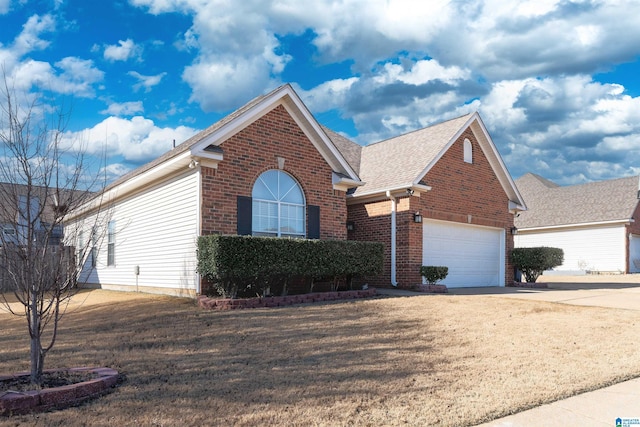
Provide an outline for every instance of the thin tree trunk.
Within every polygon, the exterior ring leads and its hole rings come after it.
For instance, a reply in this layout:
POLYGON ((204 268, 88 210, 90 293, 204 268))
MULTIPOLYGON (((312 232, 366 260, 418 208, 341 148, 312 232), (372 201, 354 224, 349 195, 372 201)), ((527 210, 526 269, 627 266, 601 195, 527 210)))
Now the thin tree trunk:
POLYGON ((41 385, 42 381, 43 361, 43 357, 41 349, 40 334, 41 329, 40 324, 41 320, 38 314, 38 294, 32 290, 31 295, 30 308, 29 315, 31 319, 30 332, 30 360, 31 364, 30 379, 32 384, 41 385))

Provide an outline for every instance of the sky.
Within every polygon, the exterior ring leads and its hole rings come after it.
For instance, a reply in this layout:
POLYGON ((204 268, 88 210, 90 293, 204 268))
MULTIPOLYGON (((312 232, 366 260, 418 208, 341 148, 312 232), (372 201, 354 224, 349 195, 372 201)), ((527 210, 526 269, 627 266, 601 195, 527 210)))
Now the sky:
POLYGON ((71 0, 0 0, 0 68, 12 87, 48 103, 72 108, 63 139, 69 148, 82 147, 91 154, 107 157, 104 170, 112 179, 155 158, 210 125, 253 98, 287 82, 291 84, 320 123, 364 145, 473 112, 478 110, 513 179, 532 171, 563 186, 640 174, 640 0, 428 0, 241 0, 123 0, 101 1, 71 0))

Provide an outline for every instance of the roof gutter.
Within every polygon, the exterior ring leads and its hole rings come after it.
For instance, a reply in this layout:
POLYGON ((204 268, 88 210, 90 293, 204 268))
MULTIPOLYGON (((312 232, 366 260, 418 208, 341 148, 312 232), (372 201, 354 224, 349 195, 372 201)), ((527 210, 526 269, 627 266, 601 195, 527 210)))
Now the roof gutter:
POLYGON ((348 195, 347 199, 348 203, 358 203, 384 200, 389 198, 389 193, 396 197, 411 196, 420 197, 421 194, 431 190, 431 186, 420 184, 408 184, 390 188, 386 190, 375 190, 371 192, 363 193, 357 192, 352 195, 348 195))

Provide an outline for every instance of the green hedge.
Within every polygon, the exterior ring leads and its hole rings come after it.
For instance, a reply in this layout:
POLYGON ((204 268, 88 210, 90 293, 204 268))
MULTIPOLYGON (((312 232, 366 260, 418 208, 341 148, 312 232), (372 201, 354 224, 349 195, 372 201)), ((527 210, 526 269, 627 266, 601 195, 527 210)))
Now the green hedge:
POLYGON ((512 250, 511 257, 512 264, 524 274, 526 281, 531 283, 535 282, 540 275, 545 271, 560 265, 564 262, 564 254, 562 248, 544 247, 532 247, 528 248, 515 248, 512 250))
POLYGON ((198 241, 198 272, 206 278, 215 288, 218 293, 226 297, 233 297, 247 295, 286 294, 288 285, 293 278, 305 280, 308 285, 308 291, 312 290, 314 282, 320 280, 330 280, 335 283, 342 278, 350 288, 352 278, 377 275, 382 272, 384 247, 382 243, 350 241, 324 240, 312 240, 262 237, 209 235, 200 237, 198 241))
POLYGON ((420 272, 422 276, 426 279, 427 283, 431 285, 436 284, 437 282, 446 278, 448 274, 448 267, 444 266, 421 266, 420 272))

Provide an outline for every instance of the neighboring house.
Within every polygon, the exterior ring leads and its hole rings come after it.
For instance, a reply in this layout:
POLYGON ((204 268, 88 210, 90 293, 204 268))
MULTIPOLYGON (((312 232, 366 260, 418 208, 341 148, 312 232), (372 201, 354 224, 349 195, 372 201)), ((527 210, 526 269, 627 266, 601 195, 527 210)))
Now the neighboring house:
POLYGON ((566 273, 603 272, 630 273, 640 271, 640 212, 638 204, 639 177, 635 176, 598 182, 567 186, 560 186, 537 175, 529 173, 516 180, 516 184, 527 204, 528 210, 520 214, 514 221, 518 231, 515 240, 516 247, 550 246, 562 248, 564 252, 564 264, 554 269, 566 273))
MULTIPOLYGON (((109 218, 95 249, 95 269, 85 271, 89 282, 104 288, 193 295, 200 292, 200 278, 196 272, 196 237, 211 233, 332 239, 378 240, 388 245, 385 273, 372 284, 410 286, 420 283, 419 267, 424 264, 449 266, 448 286, 504 285, 512 280, 512 270, 506 260, 512 244, 513 215, 525 206, 478 114, 472 114, 363 148, 338 134, 320 126, 289 84, 255 99, 157 159, 125 175, 105 189, 100 202, 109 218)), ((91 206, 71 214, 70 221, 92 216, 91 206)))
POLYGON ((0 246, 10 243, 23 244, 30 228, 34 234, 33 238, 40 240, 47 234, 47 244, 52 245, 58 245, 62 239, 63 233, 62 225, 51 226, 56 215, 54 211, 57 207, 57 189, 11 183, 0 183, 0 246), (28 227, 28 222, 32 223, 34 227, 28 227))

